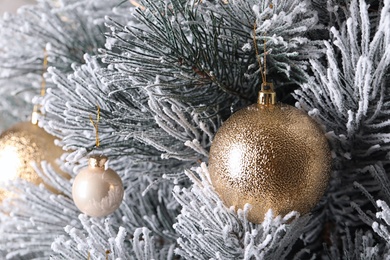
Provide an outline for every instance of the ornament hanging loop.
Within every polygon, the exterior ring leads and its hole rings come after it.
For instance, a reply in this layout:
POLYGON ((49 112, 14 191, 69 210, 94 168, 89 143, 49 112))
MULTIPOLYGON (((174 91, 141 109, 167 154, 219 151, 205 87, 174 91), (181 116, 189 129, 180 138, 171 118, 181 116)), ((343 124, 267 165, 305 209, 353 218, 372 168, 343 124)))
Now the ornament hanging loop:
POLYGON ((260 57, 258 48, 257 44, 256 33, 257 24, 255 20, 254 24, 253 31, 253 41, 256 55, 258 63, 259 63, 259 68, 261 75, 263 84, 267 84, 267 68, 266 57, 267 53, 266 46, 266 42, 265 37, 263 46, 264 50, 264 59, 263 64, 262 64, 260 57))
POLYGON ((267 82, 267 56, 266 41, 264 38, 264 45, 263 43, 264 51, 264 57, 263 66, 260 59, 256 38, 256 29, 257 25, 255 20, 253 31, 253 41, 257 58, 262 79, 261 90, 259 91, 257 103, 261 105, 268 106, 272 106, 276 104, 276 94, 274 91, 273 83, 267 82))
POLYGON ((91 122, 95 130, 96 147, 99 147, 100 146, 99 133, 99 129, 98 124, 100 120, 100 107, 101 106, 97 105, 97 110, 96 123, 93 119, 92 116, 89 116, 91 122))

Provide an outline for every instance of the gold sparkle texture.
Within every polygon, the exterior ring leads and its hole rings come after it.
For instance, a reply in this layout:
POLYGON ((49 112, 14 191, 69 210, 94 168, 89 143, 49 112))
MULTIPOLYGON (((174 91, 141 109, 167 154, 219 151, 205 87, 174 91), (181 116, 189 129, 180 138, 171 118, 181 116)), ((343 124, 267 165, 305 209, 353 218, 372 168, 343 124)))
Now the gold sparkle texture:
MULTIPOLYGON (((1 134, 0 137, 0 165, 3 169, 0 173, 0 183, 4 183, 10 180, 14 180, 18 178, 25 180, 38 185, 43 182, 34 169, 32 164, 35 163, 39 168, 42 161, 46 161, 53 167, 55 171, 65 176, 67 175, 61 171, 55 161, 63 154, 62 148, 55 145, 54 142, 55 138, 36 125, 29 122, 22 122, 15 125, 1 134)), ((0 189, 0 202, 11 195, 10 193, 0 189)), ((46 187, 53 192, 57 192, 51 187, 45 184, 46 187)))
POLYGON ((216 191, 227 206, 235 206, 236 209, 241 208, 247 203, 253 205, 247 218, 254 223, 261 223, 266 212, 271 208, 275 214, 286 214, 293 210, 304 214, 310 211, 317 203, 327 188, 330 174, 331 160, 330 151, 327 140, 323 132, 316 122, 303 112, 289 105, 279 103, 269 106, 254 104, 235 113, 228 119, 218 131, 213 141, 210 151, 209 170, 212 183, 216 191))
POLYGON ((123 199, 124 191, 122 180, 116 172, 110 168, 106 169, 107 157, 103 156, 95 155, 89 158, 89 165, 81 170, 76 177, 73 184, 72 191, 73 200, 80 211, 89 216, 94 217, 104 217, 114 212, 120 205, 123 199))

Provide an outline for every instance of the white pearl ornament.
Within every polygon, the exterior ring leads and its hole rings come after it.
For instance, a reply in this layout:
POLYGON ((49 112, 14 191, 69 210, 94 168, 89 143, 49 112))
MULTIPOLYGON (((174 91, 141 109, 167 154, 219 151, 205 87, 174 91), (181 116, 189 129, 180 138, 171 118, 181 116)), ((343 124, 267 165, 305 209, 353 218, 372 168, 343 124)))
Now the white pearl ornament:
POLYGON ((124 191, 122 180, 116 172, 109 168, 104 168, 108 158, 105 156, 94 155, 89 158, 88 167, 82 169, 76 177, 73 184, 72 191, 73 200, 80 211, 91 217, 104 217, 114 212, 120 205, 123 199, 124 191))

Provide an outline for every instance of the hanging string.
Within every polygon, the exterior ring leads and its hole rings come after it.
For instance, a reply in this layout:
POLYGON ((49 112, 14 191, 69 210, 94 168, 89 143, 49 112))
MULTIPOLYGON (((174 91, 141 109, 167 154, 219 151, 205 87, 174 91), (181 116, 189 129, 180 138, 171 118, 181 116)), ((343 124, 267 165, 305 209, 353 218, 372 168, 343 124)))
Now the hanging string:
POLYGON ((44 74, 47 70, 48 64, 48 55, 45 47, 44 52, 44 56, 42 69, 41 78, 41 90, 40 95, 43 97, 45 95, 46 89, 46 81, 44 75, 44 74))
MULTIPOLYGON (((263 53, 264 51, 263 57, 264 61, 263 62, 263 66, 262 64, 259 53, 256 38, 256 28, 257 24, 255 20, 253 28, 253 41, 257 59, 259 64, 259 69, 261 74, 262 80, 261 88, 258 95, 258 99, 257 103, 260 105, 265 106, 272 106, 276 104, 276 94, 273 87, 273 83, 267 82, 267 47, 266 49, 267 43, 265 38, 266 34, 265 32, 263 37, 264 41, 263 48, 264 46, 263 53)), ((268 6, 272 9, 273 7, 272 5, 268 6)))
MULTIPOLYGON (((106 260, 108 260, 108 256, 111 252, 108 250, 105 251, 106 260)), ((87 260, 90 260, 90 256, 91 256, 89 251, 88 253, 87 260)))
MULTIPOLYGON (((46 91, 46 81, 44 75, 44 74, 47 70, 48 62, 48 55, 46 49, 44 49, 44 54, 42 67, 41 78, 41 85, 40 96, 42 97, 45 95, 46 91)), ((38 123, 38 121, 40 105, 36 104, 37 105, 34 105, 31 119, 31 123, 35 125, 39 124, 38 123)))
POLYGON ((93 120, 91 114, 89 117, 92 124, 95 130, 96 147, 99 147, 100 145, 99 135, 98 128, 98 124, 100 120, 100 107, 101 106, 97 105, 97 113, 96 122, 93 120))
POLYGON ((267 59, 266 41, 264 37, 264 41, 264 45, 263 43, 264 49, 264 67, 262 64, 259 53, 257 43, 256 36, 256 32, 257 24, 255 20, 253 30, 253 39, 256 56, 259 64, 260 74, 261 72, 262 81, 263 85, 266 85, 267 83, 267 72, 266 74, 267 66, 267 59))
POLYGON ((136 1, 134 0, 129 0, 130 3, 134 6, 139 8, 143 11, 145 11, 146 8, 142 5, 136 1))

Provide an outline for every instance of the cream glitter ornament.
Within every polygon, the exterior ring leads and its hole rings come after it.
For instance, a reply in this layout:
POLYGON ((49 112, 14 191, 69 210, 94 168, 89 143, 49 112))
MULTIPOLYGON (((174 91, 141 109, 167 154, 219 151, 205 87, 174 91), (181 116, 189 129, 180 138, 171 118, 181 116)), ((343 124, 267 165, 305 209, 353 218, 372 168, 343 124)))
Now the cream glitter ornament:
POLYGON ((213 141, 210 152, 209 165, 210 178, 215 189, 227 206, 234 206, 242 209, 246 203, 250 203, 252 207, 247 218, 252 222, 261 223, 266 212, 271 208, 275 214, 286 214, 291 211, 297 211, 303 214, 311 210, 322 196, 327 186, 330 174, 331 158, 329 147, 323 132, 316 122, 303 112, 291 106, 275 102, 275 92, 273 92, 272 85, 268 84, 270 90, 265 90, 263 85, 259 95, 258 103, 245 108, 233 114, 222 126, 218 131, 213 141))

